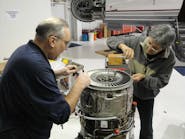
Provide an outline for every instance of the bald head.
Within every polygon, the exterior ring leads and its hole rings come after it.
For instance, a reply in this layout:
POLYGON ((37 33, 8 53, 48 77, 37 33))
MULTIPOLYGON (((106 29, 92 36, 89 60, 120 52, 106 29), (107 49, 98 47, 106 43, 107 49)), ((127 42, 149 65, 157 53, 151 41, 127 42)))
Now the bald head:
POLYGON ((70 40, 71 39, 69 27, 67 23, 63 19, 57 18, 48 18, 39 23, 39 24, 36 29, 36 35, 34 40, 33 41, 43 52, 46 56, 47 58, 52 59, 56 59, 63 51, 67 49, 67 44, 70 40))
POLYGON ((64 32, 64 28, 68 28, 69 27, 66 21, 59 18, 49 18, 44 20, 37 26, 36 31, 36 36, 40 38, 41 39, 45 40, 46 39, 50 36, 52 35, 57 36, 59 36, 63 38, 65 34, 64 32))

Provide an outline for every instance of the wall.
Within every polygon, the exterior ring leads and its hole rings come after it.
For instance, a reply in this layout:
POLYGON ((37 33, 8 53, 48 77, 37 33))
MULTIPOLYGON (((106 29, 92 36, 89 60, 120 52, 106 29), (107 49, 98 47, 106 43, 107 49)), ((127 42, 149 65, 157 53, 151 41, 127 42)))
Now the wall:
POLYGON ((71 13, 70 6, 70 2, 61 2, 58 0, 60 2, 52 2, 51 5, 51 12, 52 16, 61 18, 67 21, 69 25, 70 31, 71 29, 71 34, 73 35, 71 20, 71 13))
POLYGON ((13 51, 19 46, 23 44, 28 42, 29 39, 33 39, 34 37, 36 25, 43 19, 51 16, 51 11, 50 0, 0 0, 0 51, 0 60, 1 60, 6 57, 6 58, 10 56, 13 51))
POLYGON ((101 20, 95 20, 97 21, 89 22, 82 22, 82 28, 85 29, 93 30, 93 29, 101 27, 100 26, 101 23, 102 25, 103 21, 101 20))
POLYGON ((59 1, 60 2, 52 2, 51 7, 52 16, 58 17, 64 19, 68 22, 71 32, 71 34, 72 40, 77 41, 81 40, 82 28, 82 22, 76 19, 72 16, 70 5, 70 1, 63 2, 59 1))

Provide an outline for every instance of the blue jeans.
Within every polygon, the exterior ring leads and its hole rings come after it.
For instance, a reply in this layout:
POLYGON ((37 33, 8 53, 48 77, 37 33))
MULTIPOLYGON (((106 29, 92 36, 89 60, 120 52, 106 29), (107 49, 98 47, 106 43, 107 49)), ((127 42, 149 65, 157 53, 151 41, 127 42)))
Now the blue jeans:
POLYGON ((152 125, 153 113, 154 99, 144 100, 142 100, 134 96, 133 100, 134 98, 134 101, 138 102, 137 103, 137 108, 139 113, 141 126, 140 135, 139 139, 153 139, 153 129, 152 125))

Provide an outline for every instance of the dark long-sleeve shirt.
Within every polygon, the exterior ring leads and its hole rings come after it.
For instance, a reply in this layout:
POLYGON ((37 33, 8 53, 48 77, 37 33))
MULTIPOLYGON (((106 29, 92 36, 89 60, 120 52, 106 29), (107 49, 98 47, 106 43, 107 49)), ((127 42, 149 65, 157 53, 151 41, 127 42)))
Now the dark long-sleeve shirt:
POLYGON ((133 48, 134 52, 134 59, 129 61, 129 66, 132 73, 133 74, 137 73, 141 73, 145 74, 145 78, 142 80, 138 82, 134 82, 134 95, 140 98, 141 99, 149 99, 153 98, 160 92, 160 88, 161 88, 168 84, 173 68, 175 61, 174 55, 170 48, 165 49, 165 50, 153 57, 148 57, 144 50, 143 42, 145 38, 146 37, 140 36, 116 36, 108 38, 107 43, 108 47, 117 51, 121 53, 122 51, 118 47, 120 43, 126 44, 128 47, 133 48))
POLYGON ((27 138, 40 139, 48 139, 50 135, 50 132, 53 122, 57 124, 61 124, 65 123, 68 119, 70 114, 70 108, 64 97, 60 92, 57 85, 55 76, 53 70, 52 70, 48 61, 41 49, 35 45, 31 40, 28 43, 20 47, 13 53, 8 62, 3 72, 0 84, 0 135, 4 132, 16 129, 21 129, 22 134, 26 134, 27 138))

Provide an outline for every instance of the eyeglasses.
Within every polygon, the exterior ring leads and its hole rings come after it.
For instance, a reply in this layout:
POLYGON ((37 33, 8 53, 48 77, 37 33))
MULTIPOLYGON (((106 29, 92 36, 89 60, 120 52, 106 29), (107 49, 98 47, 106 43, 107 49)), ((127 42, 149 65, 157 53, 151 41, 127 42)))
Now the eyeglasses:
POLYGON ((68 46, 70 41, 63 40, 61 37, 57 36, 55 36, 56 38, 63 41, 66 46, 68 46))
POLYGON ((161 51, 163 49, 161 48, 157 49, 152 46, 150 46, 153 52, 157 53, 161 51))
POLYGON ((162 51, 162 48, 158 45, 154 43, 150 40, 149 39, 148 44, 150 48, 154 53, 158 53, 158 52, 162 51))

